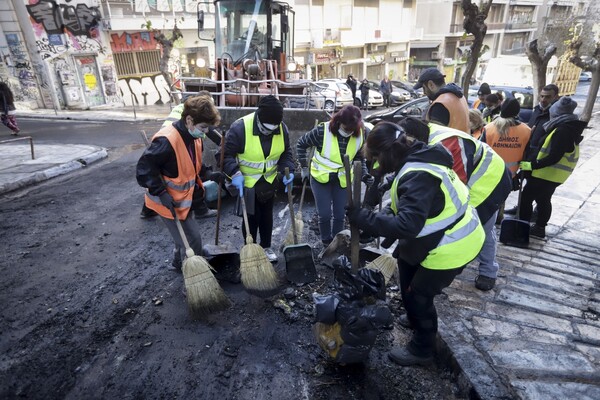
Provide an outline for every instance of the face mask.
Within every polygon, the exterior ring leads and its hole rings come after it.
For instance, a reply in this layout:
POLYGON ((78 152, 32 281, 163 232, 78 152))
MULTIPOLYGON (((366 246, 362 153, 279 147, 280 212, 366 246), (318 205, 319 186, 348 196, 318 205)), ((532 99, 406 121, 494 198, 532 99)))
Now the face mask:
POLYGON ((257 117, 257 125, 261 134, 266 135, 264 136, 272 135, 276 130, 279 126, 279 124, 269 124, 265 123, 263 124, 257 117))
POLYGON ((339 128, 338 129, 338 133, 343 137, 349 137, 354 133, 352 132, 348 132, 344 131, 341 127, 339 128))

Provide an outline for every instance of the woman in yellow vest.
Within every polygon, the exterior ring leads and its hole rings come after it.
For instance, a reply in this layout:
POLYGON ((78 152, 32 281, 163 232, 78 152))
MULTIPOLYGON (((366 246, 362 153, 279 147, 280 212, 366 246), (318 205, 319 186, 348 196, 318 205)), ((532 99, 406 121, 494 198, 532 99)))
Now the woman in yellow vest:
POLYGON ((529 234, 541 238, 545 238, 545 228, 551 216, 552 209, 551 198, 557 187, 566 181, 573 171, 578 161, 579 155, 579 144, 583 139, 582 134, 588 122, 579 120, 577 115, 573 113, 578 104, 569 97, 563 97, 550 107, 550 120, 544 124, 544 130, 548 133, 541 141, 542 145, 534 161, 522 161, 520 165, 521 171, 531 171, 531 176, 527 178, 527 182, 523 190, 520 212, 520 219, 530 221, 533 208, 533 201, 537 203, 538 216, 529 234))
MULTIPOLYGON (((171 265, 174 270, 181 271, 182 260, 185 256, 185 249, 174 220, 174 213, 179 219, 191 246, 196 254, 202 254, 202 243, 199 226, 190 213, 195 192, 203 190, 202 181, 199 176, 202 168, 202 140, 211 125, 218 125, 220 121, 220 114, 210 99, 202 95, 186 100, 181 117, 177 122, 162 128, 153 136, 151 145, 144 152, 137 163, 136 176, 139 185, 148 189, 145 199, 146 206, 161 216, 175 242, 174 258, 171 265)), ((217 172, 207 175, 207 179, 219 181, 222 174, 217 172)))
MULTIPOLYGON (((266 255, 271 262, 277 261, 278 257, 271 248, 271 243, 273 227, 273 208, 276 185, 279 181, 278 176, 283 174, 286 167, 293 171, 296 167, 290 146, 288 129, 283 120, 283 106, 275 96, 270 95, 261 98, 258 104, 257 111, 239 119, 232 124, 226 135, 224 163, 224 172, 231 177, 233 186, 237 188, 240 196, 244 196, 246 202, 250 232, 255 242, 260 244, 265 250, 266 255), (256 238, 260 232, 260 241, 256 238)), ((284 175, 282 179, 284 186, 293 181, 294 177, 291 173, 289 181, 284 175)), ((247 234, 244 224, 242 222, 242 232, 245 238, 247 234)))
POLYGON ((297 156, 302 169, 301 175, 303 180, 309 179, 316 205, 319 222, 320 236, 324 247, 331 243, 333 237, 344 228, 345 214, 344 208, 347 203, 347 187, 349 183, 346 176, 342 160, 343 155, 347 154, 350 160, 361 161, 363 165, 363 175, 362 180, 368 185, 373 184, 374 178, 367 173, 366 164, 361 152, 365 136, 365 130, 360 111, 357 107, 348 104, 334 114, 329 122, 322 123, 298 139, 297 146, 297 156), (315 149, 309 172, 307 150, 311 147, 315 149))
POLYGON ((366 144, 367 160, 379 162, 378 174, 396 173, 391 189, 391 209, 378 213, 362 208, 350 208, 347 212, 350 222, 372 235, 386 237, 387 242, 399 240, 393 254, 398 260, 402 298, 406 313, 400 321, 403 326, 415 328, 413 336, 407 347, 396 347, 387 355, 391 360, 401 365, 425 365, 433 362, 437 324, 437 315, 433 299, 460 274, 466 265, 478 255, 484 242, 485 235, 475 209, 468 204, 469 191, 452 170, 453 158, 443 146, 430 146, 409 136, 397 125, 387 122, 380 122, 369 135, 366 144))

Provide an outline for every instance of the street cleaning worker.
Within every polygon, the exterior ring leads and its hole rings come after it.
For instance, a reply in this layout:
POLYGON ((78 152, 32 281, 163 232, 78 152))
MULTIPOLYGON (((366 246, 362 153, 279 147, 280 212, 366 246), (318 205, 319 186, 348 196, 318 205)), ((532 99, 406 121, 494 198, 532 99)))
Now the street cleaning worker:
MULTIPOLYGON (((185 248, 174 220, 173 213, 176 213, 191 246, 196 254, 202 254, 202 243, 199 226, 190 213, 195 190, 202 190, 202 181, 199 176, 202 166, 202 139, 211 125, 216 126, 220 121, 219 112, 209 98, 202 96, 197 96, 186 100, 180 120, 159 130, 153 137, 151 144, 144 152, 137 163, 136 178, 139 185, 148 189, 145 199, 146 206, 160 215, 168 229, 175 243, 174 257, 171 265, 173 270, 181 271, 182 261, 185 257, 185 248)), ((221 173, 211 173, 207 178, 211 180, 220 180, 221 173)))
MULTIPOLYGON (((531 134, 531 129, 525 123, 521 123, 518 119, 520 108, 519 102, 515 99, 508 99, 502 103, 500 115, 490 123, 486 125, 481 141, 488 144, 504 161, 507 168, 510 170, 513 181, 513 189, 518 189, 520 184, 516 175, 520 162, 524 159, 528 146, 531 134)), ((504 203, 502 203, 498 212, 496 223, 499 224, 503 218, 504 203)))
POLYGON ((296 146, 298 160, 302 169, 301 174, 302 180, 310 180, 310 184, 316 204, 321 241, 325 247, 330 244, 334 236, 344 228, 345 214, 344 208, 347 203, 347 186, 352 180, 352 175, 348 181, 342 159, 343 155, 347 154, 350 160, 361 162, 363 170, 362 181, 369 185, 373 183, 374 179, 368 172, 364 158, 361 151, 366 135, 360 109, 352 105, 346 105, 333 115, 330 121, 322 123, 299 138, 296 146), (315 148, 311 161, 309 170, 307 153, 309 148, 315 148))
POLYGON ((453 158, 453 169, 461 181, 466 184, 469 189, 469 204, 476 209, 486 235, 485 242, 478 257, 479 265, 479 273, 475 280, 475 287, 483 291, 491 290, 495 286, 499 265, 496 259, 497 238, 495 224, 500 205, 506 200, 512 188, 512 178, 501 157, 497 154, 486 144, 476 140, 466 133, 431 122, 428 125, 414 118, 407 118, 399 124, 410 135, 431 145, 439 143, 446 148, 453 158))
POLYGON ((425 121, 435 120, 449 127, 460 130, 466 133, 470 133, 468 112, 469 108, 466 100, 460 87, 453 83, 446 84, 444 75, 436 68, 428 68, 423 71, 419 77, 418 82, 414 85, 414 89, 423 88, 423 92, 432 102, 426 114, 425 121))
MULTIPOLYGON (((194 217, 198 219, 208 218, 216 216, 217 211, 209 208, 205 200, 205 190, 203 189, 195 188, 192 209, 194 212, 194 217)), ((179 121, 184 108, 184 102, 192 96, 188 95, 183 98, 184 101, 176 106, 172 109, 168 117, 166 118, 161 127, 162 128, 172 125, 179 121)), ((206 136, 220 148, 221 135, 216 130, 214 126, 210 126, 208 131, 206 132, 206 136)), ((159 214, 150 209, 144 204, 140 216, 144 219, 153 217, 159 214)), ((203 90, 194 96, 207 96, 210 100, 214 102, 210 93, 210 92, 203 90)), ((211 172, 210 169, 203 165, 201 172, 203 174, 211 172)), ((204 181, 208 179, 201 179, 204 181)))
POLYGON ((503 100, 502 96, 498 93, 494 93, 496 94, 491 94, 486 96, 485 101, 485 107, 482 113, 484 121, 487 124, 493 121, 500 113, 503 100))
POLYGON ((470 133, 472 137, 479 140, 483 133, 485 124, 484 123, 481 111, 477 109, 469 109, 469 121, 470 133))
POLYGON ((485 97, 490 94, 491 94, 491 90, 489 85, 486 83, 482 83, 477 92, 478 98, 473 102, 472 109, 476 109, 480 111, 482 113, 485 107, 485 97))
POLYGON ((364 208, 348 208, 347 215, 350 222, 373 236, 384 236, 386 240, 399 241, 393 253, 398 262, 402 300, 406 311, 404 324, 414 327, 413 337, 406 347, 394 347, 387 355, 392 361, 402 366, 425 365, 433 362, 438 323, 434 300, 435 296, 441 293, 479 252, 483 244, 485 235, 474 208, 468 204, 469 193, 467 188, 451 169, 453 162, 451 155, 441 146, 429 146, 409 136, 398 126, 389 122, 380 122, 370 133, 366 142, 366 155, 369 161, 378 162, 377 172, 383 176, 389 172, 396 175, 391 188, 391 212, 373 212, 364 208))
POLYGON ((523 189, 520 213, 520 219, 527 221, 531 219, 533 201, 536 201, 538 213, 537 219, 530 229, 530 235, 541 238, 545 238, 545 228, 551 216, 552 210, 551 198, 557 187, 566 181, 573 171, 579 159, 579 144, 583 139, 583 131, 588 123, 584 121, 580 121, 577 115, 573 113, 577 106, 576 102, 569 97, 563 97, 550 107, 550 120, 544 124, 544 130, 548 133, 543 139, 541 147, 534 161, 521 161, 520 168, 524 172, 531 171, 531 176, 527 178, 527 182, 523 189))
MULTIPOLYGON (((265 249, 265 253, 271 262, 277 261, 277 256, 271 248, 271 243, 273 227, 273 211, 274 197, 278 181, 278 172, 282 176, 287 166, 291 171, 295 170, 295 164, 290 146, 288 129, 283 120, 283 106, 275 96, 269 95, 260 99, 257 110, 235 121, 231 126, 226 135, 224 165, 224 172, 231 177, 233 186, 237 188, 240 196, 244 196, 248 216, 250 232, 255 242, 265 249), (260 232, 260 242, 256 237, 260 232)), ((294 174, 290 172, 290 178, 282 177, 283 185, 287 185, 293 181, 294 174)), ((247 233, 242 222, 242 232, 245 240, 247 233)))

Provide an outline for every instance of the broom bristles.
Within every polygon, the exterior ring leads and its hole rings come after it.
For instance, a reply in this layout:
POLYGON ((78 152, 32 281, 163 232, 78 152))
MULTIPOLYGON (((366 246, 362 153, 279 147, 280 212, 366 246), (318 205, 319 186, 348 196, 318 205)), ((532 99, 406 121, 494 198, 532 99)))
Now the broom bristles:
POLYGON ((193 318, 201 318, 211 313, 221 311, 227 308, 231 305, 230 301, 222 289, 211 271, 212 268, 204 258, 200 256, 192 256, 185 259, 183 263, 183 272, 189 311, 193 318))
POLYGON ((246 241, 246 245, 243 246, 240 252, 240 270, 242 283, 249 293, 262 297, 268 297, 276 293, 279 287, 279 279, 273 266, 266 256, 263 248, 259 245, 253 243, 250 234, 246 241))
POLYGON ((380 271, 384 277, 386 286, 390 280, 396 273, 398 269, 397 260, 390 254, 385 254, 378 257, 366 266, 367 268, 380 271))
MULTIPOLYGON (((296 231, 297 241, 298 243, 302 243, 303 235, 304 223, 301 217, 300 218, 296 217, 295 221, 296 227, 296 231)), ((290 228, 287 233, 286 237, 283 244, 283 247, 293 245, 294 243, 293 236, 293 232, 291 228, 290 228)))

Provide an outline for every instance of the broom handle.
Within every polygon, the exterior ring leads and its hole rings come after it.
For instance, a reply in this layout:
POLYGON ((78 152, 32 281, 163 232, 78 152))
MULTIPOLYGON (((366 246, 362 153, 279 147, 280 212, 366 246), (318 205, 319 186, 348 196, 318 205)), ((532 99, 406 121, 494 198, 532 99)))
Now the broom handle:
MULTIPOLYGON (((302 210, 307 183, 310 178, 310 175, 309 178, 304 181, 303 184, 300 200, 298 212, 299 214, 303 211, 302 210)), ((307 153, 309 174, 310 174, 310 169, 312 160, 313 152, 309 150, 308 155, 307 153)))
POLYGON ((518 200, 516 214, 517 219, 520 219, 520 210, 521 204, 522 188, 524 179, 520 179, 519 187, 518 200))
POLYGON ((251 237, 253 242, 253 239, 250 233, 249 224, 247 215, 246 206, 245 202, 244 195, 240 195, 240 200, 242 208, 244 222, 246 230, 246 243, 248 237, 251 237))
MULTIPOLYGON (((298 245, 296 227, 294 211, 293 206, 292 189, 292 185, 288 183, 287 188, 288 202, 290 215, 293 238, 294 245, 298 245)), ((289 167, 285 167, 285 173, 286 179, 289 179, 290 175, 289 171, 289 167)))
MULTIPOLYGON (((222 202, 221 198, 222 190, 221 186, 221 182, 219 182, 217 190, 217 209, 215 237, 215 246, 219 246, 220 215, 221 213, 221 206, 222 202)), ((221 135, 220 154, 220 168, 221 176, 223 175, 224 167, 224 161, 225 139, 225 135, 223 134, 221 135)))
MULTIPOLYGON (((350 247, 351 251, 351 258, 352 272, 355 273, 358 271, 358 266, 359 260, 358 256, 359 250, 359 242, 358 244, 359 237, 359 233, 358 229, 353 225, 355 224, 350 224, 351 232, 351 243, 350 247)), ((350 169, 350 161, 348 155, 344 155, 343 161, 345 170, 348 199, 348 203, 349 207, 353 207, 354 202, 353 201, 352 185, 350 169)), ((360 191, 357 198, 360 200, 360 191)), ((355 179, 357 178, 355 175, 355 179)))

